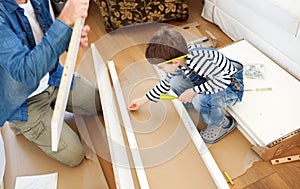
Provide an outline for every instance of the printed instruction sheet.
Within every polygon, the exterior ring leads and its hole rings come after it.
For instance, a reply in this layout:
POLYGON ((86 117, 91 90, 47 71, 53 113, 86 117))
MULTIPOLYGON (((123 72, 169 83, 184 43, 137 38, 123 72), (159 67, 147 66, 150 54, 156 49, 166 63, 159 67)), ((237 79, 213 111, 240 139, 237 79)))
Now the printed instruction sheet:
POLYGON ((56 189, 57 187, 57 185, 58 173, 53 173, 49 174, 40 175, 28 176, 24 176, 18 177, 16 178, 16 182, 15 189, 56 189))

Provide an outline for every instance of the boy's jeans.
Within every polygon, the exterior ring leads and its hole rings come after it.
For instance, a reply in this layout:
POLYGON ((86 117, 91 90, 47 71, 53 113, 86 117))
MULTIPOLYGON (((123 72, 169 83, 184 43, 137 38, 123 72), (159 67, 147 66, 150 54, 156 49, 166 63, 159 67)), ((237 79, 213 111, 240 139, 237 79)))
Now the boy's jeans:
MULTIPOLYGON (((244 89, 243 80, 243 70, 241 64, 235 66, 240 70, 235 74, 231 77, 234 78, 229 87, 226 88, 226 90, 213 94, 198 94, 193 98, 192 104, 199 113, 204 122, 208 126, 216 126, 220 124, 224 120, 225 116, 224 112, 221 110, 225 107, 234 105, 236 102, 240 102, 242 99, 244 89)), ((191 79, 187 77, 181 72, 177 72, 177 75, 173 77, 170 84, 173 91, 178 95, 179 95, 189 88, 192 88, 197 81, 191 81, 191 79)))
MULTIPOLYGON (((60 140, 57 153, 51 150, 51 122, 55 100, 58 92, 58 88, 51 86, 46 89, 46 90, 39 94, 28 99, 28 121, 26 122, 15 121, 10 123, 25 136, 28 140, 32 142, 45 152, 49 156, 69 166, 76 166, 84 159, 84 150, 77 134, 64 122, 62 128, 60 140)), ((75 75, 75 84, 74 89, 70 91, 70 92, 67 104, 67 110, 77 114, 86 115, 94 115, 101 111, 101 107, 98 90, 93 84, 78 75, 75 75)))

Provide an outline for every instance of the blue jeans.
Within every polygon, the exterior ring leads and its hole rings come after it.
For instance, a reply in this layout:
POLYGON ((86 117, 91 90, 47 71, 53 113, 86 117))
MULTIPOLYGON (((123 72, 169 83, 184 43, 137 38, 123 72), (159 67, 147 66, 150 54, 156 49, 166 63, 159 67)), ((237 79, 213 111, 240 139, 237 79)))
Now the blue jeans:
MULTIPOLYGON (((232 76, 232 81, 229 86, 223 91, 213 94, 198 94, 193 98, 192 104, 188 104, 186 107, 193 106, 199 113, 204 122, 208 126, 215 126, 220 124, 224 120, 225 116, 223 109, 228 106, 232 106, 236 103, 241 101, 243 96, 244 89, 243 78, 243 67, 239 62, 232 61, 235 66, 240 70, 232 76)), ((190 77, 186 77, 181 71, 177 71, 175 76, 171 79, 170 85, 172 89, 178 96, 186 90, 193 87, 198 84, 198 86, 201 82, 205 82, 205 79, 197 75, 190 77)))

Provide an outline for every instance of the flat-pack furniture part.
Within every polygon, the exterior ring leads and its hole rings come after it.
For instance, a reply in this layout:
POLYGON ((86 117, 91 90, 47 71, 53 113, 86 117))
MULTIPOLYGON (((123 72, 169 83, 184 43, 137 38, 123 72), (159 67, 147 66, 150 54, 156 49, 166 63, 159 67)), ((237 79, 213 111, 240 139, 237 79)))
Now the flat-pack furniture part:
POLYGON ((245 40, 241 40, 219 50, 230 58, 238 61, 245 65, 252 64, 260 64, 264 66, 264 78, 260 79, 255 79, 244 77, 245 90, 242 102, 238 103, 232 107, 228 108, 228 112, 237 120, 240 130, 254 146, 253 148, 264 160, 268 160, 295 146, 300 145, 300 131, 299 127, 300 123, 299 111, 300 103, 299 99, 300 91, 300 82, 247 41, 245 40), (271 90, 255 90, 262 88, 271 88, 271 90))
POLYGON ((111 159, 115 178, 116 188, 134 188, 135 185, 132 176, 129 159, 126 151, 125 145, 124 140, 122 136, 122 132, 120 122, 118 116, 114 116, 116 111, 116 103, 114 99, 109 97, 113 96, 113 91, 110 83, 108 70, 102 58, 99 53, 94 44, 91 44, 93 58, 96 76, 98 81, 100 98, 102 106, 104 119, 106 127, 107 137, 111 159), (119 143, 121 147, 118 146, 119 143))
POLYGON ((66 110, 67 101, 75 68, 76 61, 79 48, 80 45, 81 33, 85 20, 86 19, 80 18, 75 21, 75 22, 71 39, 69 46, 69 51, 67 55, 66 59, 59 89, 51 122, 51 135, 52 151, 57 151, 61 133, 63 123, 65 108, 66 110))

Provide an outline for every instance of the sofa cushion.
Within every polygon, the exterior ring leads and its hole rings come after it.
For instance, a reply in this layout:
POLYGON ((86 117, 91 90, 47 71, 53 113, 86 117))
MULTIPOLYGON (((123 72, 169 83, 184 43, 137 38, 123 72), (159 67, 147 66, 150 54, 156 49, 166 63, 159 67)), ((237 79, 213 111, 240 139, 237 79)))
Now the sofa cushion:
POLYGON ((284 0, 286 1, 278 0, 263 0, 265 1, 257 0, 238 0, 240 1, 233 0, 229 0, 225 1, 221 0, 206 0, 202 14, 203 17, 209 21, 214 23, 214 8, 217 7, 239 21, 241 13, 245 9, 239 7, 242 6, 253 11, 260 17, 266 19, 270 22, 288 32, 292 33, 295 37, 300 37, 300 0, 284 0))
POLYGON ((283 29, 296 35, 299 27, 300 21, 300 1, 298 0, 263 0, 265 1, 257 0, 241 0, 240 2, 249 8, 253 9, 255 12, 276 25, 277 25, 283 29), (261 6, 253 6, 259 4, 261 6))
POLYGON ((203 10, 201 14, 201 16, 205 18, 207 20, 214 23, 213 14, 214 14, 214 10, 216 3, 215 1, 217 0, 206 0, 204 6, 203 10))

